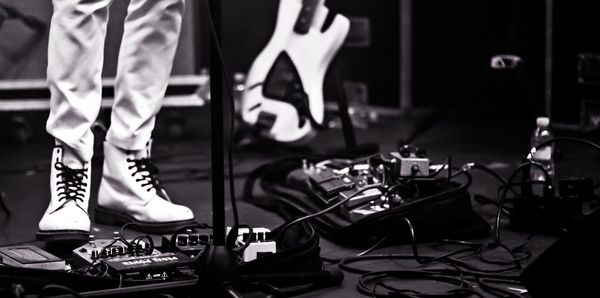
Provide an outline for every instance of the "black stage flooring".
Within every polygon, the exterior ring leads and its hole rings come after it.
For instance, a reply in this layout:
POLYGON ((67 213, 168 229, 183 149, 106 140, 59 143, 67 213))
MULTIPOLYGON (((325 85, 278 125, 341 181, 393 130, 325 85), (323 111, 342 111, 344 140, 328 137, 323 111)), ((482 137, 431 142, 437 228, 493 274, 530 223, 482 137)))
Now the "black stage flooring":
MULTIPOLYGON (((454 166, 470 162, 476 162, 493 168, 503 175, 508 176, 522 160, 529 150, 529 139, 535 120, 525 123, 514 123, 509 119, 498 117, 477 121, 454 115, 445 118, 434 127, 417 138, 413 144, 426 149, 433 163, 442 163, 447 156, 452 156, 454 166)), ((0 188, 5 194, 6 203, 13 214, 10 218, 2 221, 0 232, 0 245, 28 242, 43 247, 44 243, 34 241, 37 225, 49 201, 48 176, 51 142, 46 139, 23 145, 7 144, 0 146, 0 188)), ((157 136, 153 156, 161 172, 159 176, 175 202, 189 206, 201 222, 211 223, 210 140, 208 118, 199 120, 202 128, 191 137, 176 140, 157 136)), ((304 148, 298 149, 259 145, 236 148, 234 155, 236 195, 240 195, 245 175, 263 163, 288 155, 300 155, 307 152, 327 152, 334 148, 344 147, 340 129, 329 129, 322 132, 304 148)), ((397 141, 412 127, 411 116, 393 118, 382 118, 367 129, 357 129, 358 142, 374 142, 380 145, 380 152, 396 151, 397 141)), ((563 159, 556 164, 558 176, 591 175, 597 182, 600 178, 596 170, 600 164, 598 153, 586 147, 575 145, 562 145, 563 159)), ((279 215, 238 200, 240 221, 256 227, 274 228, 285 222, 279 215)), ((344 282, 339 286, 318 290, 300 297, 363 297, 356 289, 359 274, 346 273, 344 282)), ((498 187, 497 181, 485 174, 476 173, 470 190, 471 194, 494 195, 498 187)), ((322 239, 321 243, 322 255, 331 258, 338 258, 357 254, 361 249, 343 247, 322 239)), ((527 246, 533 255, 532 260, 559 237, 555 235, 534 234, 527 246)), ((502 220, 503 238, 509 245, 517 245, 525 241, 530 234, 511 231, 508 227, 508 220, 502 220)), ((393 269, 418 266, 413 262, 380 261, 364 264, 367 269, 393 269)), ((473 202, 474 208, 487 221, 493 225, 496 210, 494 206, 473 202)), ((93 193, 89 210, 94 208, 101 167, 101 158, 95 158, 93 168, 93 193)), ((119 227, 93 224, 92 232, 98 238, 110 238, 119 227)), ((410 253, 410 245, 377 248, 374 253, 410 253)), ((444 253, 429 243, 420 244, 423 253, 434 255, 444 253)), ((226 197, 228 224, 232 223, 231 205, 226 197)), ((443 286, 435 283, 414 286, 436 289, 443 286)), ((415 281, 407 281, 401 285, 408 288, 415 281)), ((557 135, 569 135, 558 131, 557 135)), ((494 236, 490 233, 488 241, 494 236)))

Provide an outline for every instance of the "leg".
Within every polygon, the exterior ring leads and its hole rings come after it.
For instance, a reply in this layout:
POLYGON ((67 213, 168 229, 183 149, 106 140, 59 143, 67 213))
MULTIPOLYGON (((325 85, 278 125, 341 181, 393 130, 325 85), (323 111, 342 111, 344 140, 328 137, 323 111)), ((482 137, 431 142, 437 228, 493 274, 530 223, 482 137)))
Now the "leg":
POLYGON ((171 232, 181 226, 192 224, 195 220, 190 208, 172 203, 155 176, 157 171, 150 158, 150 140, 155 121, 155 116, 158 112, 167 87, 179 36, 184 9, 184 0, 132 0, 129 7, 124 29, 116 81, 115 100, 111 116, 111 124, 104 147, 104 158, 103 174, 98 197, 98 205, 95 218, 97 222, 108 224, 122 224, 128 222, 134 222, 145 231, 156 233, 166 233, 171 232))
POLYGON ((50 114, 47 123, 47 131, 56 138, 58 146, 53 149, 51 164, 50 183, 51 200, 47 209, 39 224, 38 239, 45 240, 87 239, 90 228, 90 220, 87 212, 90 194, 91 166, 90 162, 93 152, 93 135, 90 129, 98 114, 101 101, 101 73, 103 61, 103 48, 110 0, 53 0, 54 9, 49 36, 47 76, 51 93, 50 114))
POLYGON ((115 101, 111 116, 111 126, 107 135, 107 141, 121 149, 136 150, 145 149, 148 141, 150 140, 155 121, 155 116, 161 108, 162 101, 167 87, 178 42, 185 5, 184 0, 163 0, 159 1, 137 0, 132 0, 128 10, 120 52, 115 91, 115 101))
POLYGON ((101 102, 101 74, 103 62, 103 53, 108 17, 108 6, 112 0, 53 0, 54 10, 51 22, 49 37, 47 77, 51 93, 50 106, 50 113, 47 123, 47 131, 62 144, 73 151, 74 155, 81 161, 90 161, 93 154, 93 134, 89 129, 98 116, 101 102))

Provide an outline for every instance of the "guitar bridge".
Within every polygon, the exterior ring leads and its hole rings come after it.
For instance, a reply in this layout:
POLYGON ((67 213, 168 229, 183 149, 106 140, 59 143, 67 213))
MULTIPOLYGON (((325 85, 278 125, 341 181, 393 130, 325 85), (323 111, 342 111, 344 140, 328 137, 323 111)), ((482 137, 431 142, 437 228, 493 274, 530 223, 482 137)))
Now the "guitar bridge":
POLYGON ((258 130, 271 130, 277 118, 277 116, 273 114, 267 112, 261 111, 258 116, 255 126, 258 130))

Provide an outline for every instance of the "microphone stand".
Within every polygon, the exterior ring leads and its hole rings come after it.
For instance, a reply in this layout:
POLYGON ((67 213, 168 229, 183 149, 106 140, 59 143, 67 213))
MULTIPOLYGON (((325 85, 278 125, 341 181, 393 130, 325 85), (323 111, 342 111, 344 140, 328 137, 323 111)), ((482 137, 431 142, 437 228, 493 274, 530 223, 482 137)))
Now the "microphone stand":
POLYGON ((237 266, 234 254, 226 245, 225 200, 225 180, 224 171, 225 167, 224 108, 224 70, 221 65, 218 49, 221 43, 221 0, 208 0, 209 7, 213 22, 216 38, 210 38, 210 66, 211 130, 212 203, 213 219, 213 243, 206 245, 202 253, 196 260, 195 271, 198 276, 197 287, 208 297, 239 296, 234 286, 240 282, 270 281, 276 283, 296 285, 304 283, 313 283, 318 287, 328 286, 341 283, 343 279, 343 273, 337 269, 325 270, 314 272, 295 272, 284 274, 267 274, 241 275, 237 266))
POLYGON ((211 297, 224 296, 227 284, 238 281, 239 277, 234 255, 225 245, 225 206, 224 189, 225 183, 224 170, 225 166, 224 157, 224 130, 223 71, 219 58, 218 46, 221 41, 221 0, 208 0, 209 8, 212 15, 217 37, 216 40, 210 38, 210 55, 211 133, 211 154, 212 188, 213 234, 213 241, 211 245, 207 245, 197 260, 196 269, 198 276, 198 285, 211 297))

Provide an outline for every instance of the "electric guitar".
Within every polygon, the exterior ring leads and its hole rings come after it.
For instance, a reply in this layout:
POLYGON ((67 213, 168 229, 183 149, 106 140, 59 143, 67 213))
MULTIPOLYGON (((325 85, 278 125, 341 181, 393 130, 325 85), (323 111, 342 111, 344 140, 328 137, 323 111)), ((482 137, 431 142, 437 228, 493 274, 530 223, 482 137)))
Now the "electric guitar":
POLYGON ((275 30, 269 42, 252 64, 247 76, 241 102, 241 112, 242 120, 258 132, 259 136, 280 142, 293 143, 300 143, 315 135, 317 128, 322 127, 324 119, 323 82, 327 68, 347 36, 350 26, 349 19, 337 14, 329 26, 324 27, 329 11, 324 5, 324 0, 280 0, 275 30))

